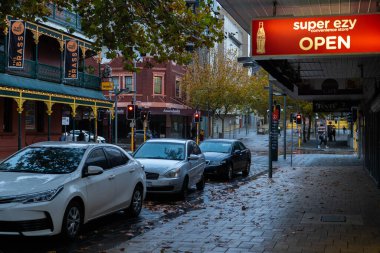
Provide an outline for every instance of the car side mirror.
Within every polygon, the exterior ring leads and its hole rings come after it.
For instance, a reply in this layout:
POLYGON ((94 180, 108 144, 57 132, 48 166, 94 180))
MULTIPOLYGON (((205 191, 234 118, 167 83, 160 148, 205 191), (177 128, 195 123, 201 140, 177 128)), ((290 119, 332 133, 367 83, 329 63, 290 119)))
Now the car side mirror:
POLYGON ((235 155, 240 155, 241 153, 241 151, 240 150, 236 150, 232 153, 235 155))
POLYGON ((96 175, 102 174, 104 172, 103 168, 102 168, 98 166, 91 165, 87 167, 87 172, 86 174, 87 176, 96 175))
POLYGON ((190 154, 190 157, 189 155, 188 160, 198 160, 199 158, 199 156, 194 154, 190 154))

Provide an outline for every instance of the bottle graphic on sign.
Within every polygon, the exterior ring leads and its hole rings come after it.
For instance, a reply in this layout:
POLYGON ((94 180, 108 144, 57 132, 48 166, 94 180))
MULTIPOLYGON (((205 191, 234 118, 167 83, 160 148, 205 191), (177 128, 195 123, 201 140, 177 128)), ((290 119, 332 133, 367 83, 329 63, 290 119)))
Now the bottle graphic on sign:
POLYGON ((259 54, 264 54, 265 52, 265 32, 263 22, 259 22, 259 27, 257 33, 257 48, 256 52, 259 54))

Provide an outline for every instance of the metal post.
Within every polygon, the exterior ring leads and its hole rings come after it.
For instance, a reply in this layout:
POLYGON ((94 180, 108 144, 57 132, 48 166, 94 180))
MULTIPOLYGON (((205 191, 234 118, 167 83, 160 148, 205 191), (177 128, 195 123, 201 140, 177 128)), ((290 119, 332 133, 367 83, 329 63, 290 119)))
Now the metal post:
POLYGON ((49 113, 48 116, 48 141, 52 140, 51 139, 51 113, 49 113))
POLYGON ((287 116, 286 111, 286 96, 284 93, 283 97, 284 95, 284 116, 283 114, 284 121, 283 125, 284 131, 284 153, 283 157, 284 155, 284 160, 286 160, 286 128, 287 130, 286 121, 286 114, 287 116))
POLYGON ((293 118, 291 115, 291 168, 292 166, 293 151, 293 118))
POLYGON ((118 88, 114 87, 115 101, 115 144, 119 143, 118 142, 118 107, 117 102, 118 104, 118 94, 117 89, 118 88))
MULTIPOLYGON (((272 99, 273 94, 273 90, 271 81, 269 81, 269 118, 268 116, 269 122, 269 134, 269 155, 268 175, 269 178, 272 178, 272 139, 272 122, 273 104, 273 97, 272 99)), ((276 132, 277 134, 277 131, 276 132)))
POLYGON ((19 151, 22 147, 22 143, 21 145, 22 142, 21 133, 21 128, 22 112, 18 112, 18 149, 19 151))
POLYGON ((196 125, 196 132, 197 130, 196 137, 196 142, 199 146, 199 122, 197 122, 196 125))

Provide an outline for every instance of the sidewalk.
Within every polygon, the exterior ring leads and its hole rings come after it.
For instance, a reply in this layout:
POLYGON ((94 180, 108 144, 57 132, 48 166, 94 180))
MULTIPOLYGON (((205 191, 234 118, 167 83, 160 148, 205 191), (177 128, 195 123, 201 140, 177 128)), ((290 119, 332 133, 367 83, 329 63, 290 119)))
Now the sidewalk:
POLYGON ((361 165, 361 161, 354 155, 343 155, 313 154, 311 155, 295 155, 293 167, 289 167, 289 158, 275 163, 274 168, 273 179, 269 180, 265 174, 249 181, 235 190, 229 192, 227 196, 216 196, 210 200, 204 209, 187 213, 156 228, 146 233, 136 237, 105 252, 190 252, 277 252, 302 253, 315 252, 380 253, 380 192, 361 165))

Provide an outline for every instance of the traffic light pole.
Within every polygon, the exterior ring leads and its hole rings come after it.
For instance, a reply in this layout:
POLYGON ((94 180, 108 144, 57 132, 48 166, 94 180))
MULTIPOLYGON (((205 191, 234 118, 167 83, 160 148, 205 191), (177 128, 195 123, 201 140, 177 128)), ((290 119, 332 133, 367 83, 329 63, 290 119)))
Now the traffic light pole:
MULTIPOLYGON (((272 178, 272 133, 272 123, 273 105, 273 90, 271 81, 269 81, 269 121, 269 150, 268 173, 268 177, 271 178, 272 178)), ((276 128, 276 132, 277 134, 277 130, 276 128)))
POLYGON ((197 135, 196 142, 199 146, 199 122, 196 123, 196 129, 197 133, 196 137, 197 135))

